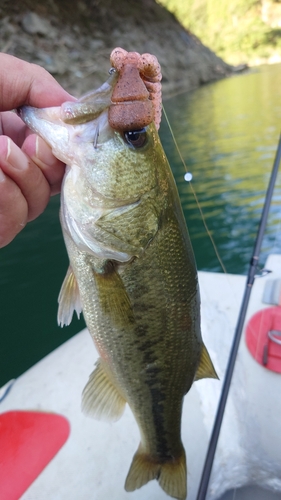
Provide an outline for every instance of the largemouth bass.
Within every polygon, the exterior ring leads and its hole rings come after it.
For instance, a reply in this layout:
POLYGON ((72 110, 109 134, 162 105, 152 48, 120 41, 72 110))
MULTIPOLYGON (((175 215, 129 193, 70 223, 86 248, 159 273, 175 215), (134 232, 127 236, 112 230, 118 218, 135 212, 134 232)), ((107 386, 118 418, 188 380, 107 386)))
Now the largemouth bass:
POLYGON ((83 410, 92 417, 116 420, 122 416, 126 402, 130 406, 140 431, 141 438, 139 447, 134 456, 125 484, 126 491, 133 491, 155 478, 167 494, 181 500, 186 498, 187 488, 185 451, 181 439, 181 418, 183 399, 194 381, 203 377, 216 377, 215 371, 201 337, 200 326, 200 301, 195 260, 174 180, 154 123, 159 95, 159 66, 155 58, 151 61, 142 56, 116 49, 121 59, 111 58, 115 66, 108 81, 99 89, 73 103, 65 103, 60 107, 41 109, 22 107, 19 113, 25 123, 51 146, 55 156, 67 164, 61 195, 61 222, 70 265, 60 293, 58 319, 60 324, 70 324, 74 310, 79 314, 82 309, 90 333, 101 356, 83 392, 82 401, 83 410), (153 95, 153 80, 157 83, 157 92, 153 95))

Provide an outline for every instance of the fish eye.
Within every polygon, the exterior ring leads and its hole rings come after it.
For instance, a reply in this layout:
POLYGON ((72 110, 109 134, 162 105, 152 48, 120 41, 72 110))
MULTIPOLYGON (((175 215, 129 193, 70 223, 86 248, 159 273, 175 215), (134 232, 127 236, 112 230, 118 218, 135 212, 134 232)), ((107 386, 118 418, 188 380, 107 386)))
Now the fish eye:
POLYGON ((128 144, 134 148, 138 149, 142 147, 146 144, 147 140, 147 135, 146 130, 144 127, 143 129, 132 131, 125 131, 124 134, 125 139, 128 144))

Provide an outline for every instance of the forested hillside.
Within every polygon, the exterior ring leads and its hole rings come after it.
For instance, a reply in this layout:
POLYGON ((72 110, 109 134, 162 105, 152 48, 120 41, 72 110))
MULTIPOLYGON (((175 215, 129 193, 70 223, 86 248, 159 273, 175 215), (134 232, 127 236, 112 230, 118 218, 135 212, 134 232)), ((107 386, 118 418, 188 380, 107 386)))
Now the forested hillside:
POLYGON ((269 62, 281 62, 281 0, 275 0, 160 0, 156 0, 174 13, 179 20, 186 28, 191 30, 204 43, 230 64, 246 63, 253 65, 269 62))
POLYGON ((164 96, 193 89, 202 84, 219 79, 232 74, 237 69, 227 64, 177 21, 173 15, 153 0, 78 0, 47 0, 40 2, 33 0, 24 0, 12 2, 8 0, 0 0, 0 51, 10 54, 43 66, 70 92, 78 96, 100 85, 106 77, 110 66, 109 55, 114 47, 120 46, 129 51, 148 52, 155 54, 161 65, 163 74, 162 87, 164 96))

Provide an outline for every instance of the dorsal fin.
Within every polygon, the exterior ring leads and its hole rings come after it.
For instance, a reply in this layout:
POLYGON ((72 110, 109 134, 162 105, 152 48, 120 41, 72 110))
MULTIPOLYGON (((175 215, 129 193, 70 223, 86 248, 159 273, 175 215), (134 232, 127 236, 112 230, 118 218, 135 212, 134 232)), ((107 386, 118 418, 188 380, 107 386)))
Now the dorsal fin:
POLYGON ((204 378, 213 378, 217 379, 219 378, 216 372, 212 362, 209 354, 204 344, 202 344, 202 348, 200 360, 199 365, 197 369, 196 374, 194 379, 195 381, 204 378))

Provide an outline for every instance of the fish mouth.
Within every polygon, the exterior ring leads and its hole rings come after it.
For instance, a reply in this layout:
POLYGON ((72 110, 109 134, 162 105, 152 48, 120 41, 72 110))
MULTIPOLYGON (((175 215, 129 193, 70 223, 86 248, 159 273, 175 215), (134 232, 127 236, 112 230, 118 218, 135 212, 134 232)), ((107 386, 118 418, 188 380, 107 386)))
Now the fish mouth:
POLYGON ((24 106, 17 108, 17 113, 20 118, 28 125, 28 121, 33 129, 33 123, 34 119, 47 121, 55 124, 60 122, 63 123, 61 119, 61 111, 60 113, 61 108, 60 106, 45 108, 38 108, 27 106, 24 106))
POLYGON ((52 149, 54 155, 60 160, 65 163, 67 163, 69 159, 67 153, 69 142, 69 131, 61 119, 60 114, 60 106, 56 107, 42 108, 44 109, 27 106, 23 106, 17 109, 17 115, 21 118, 28 128, 41 137, 47 142, 52 149))

